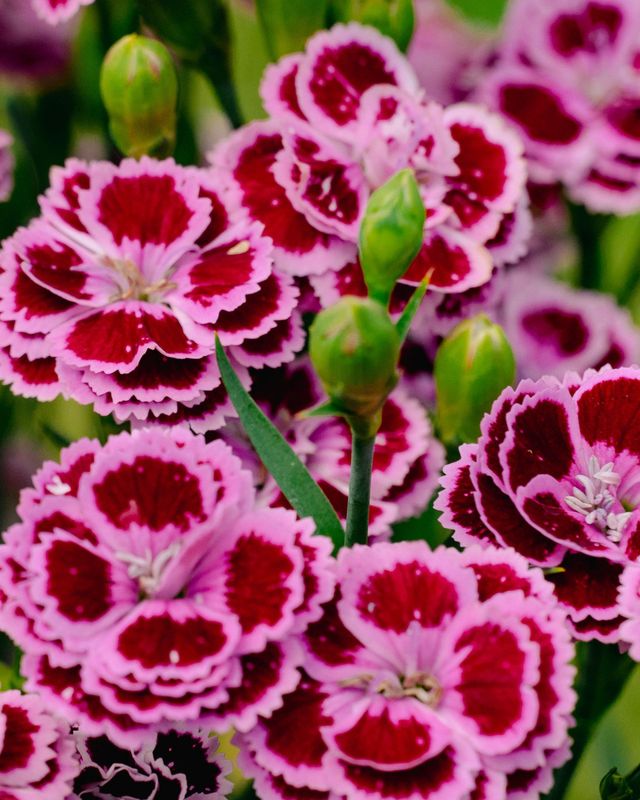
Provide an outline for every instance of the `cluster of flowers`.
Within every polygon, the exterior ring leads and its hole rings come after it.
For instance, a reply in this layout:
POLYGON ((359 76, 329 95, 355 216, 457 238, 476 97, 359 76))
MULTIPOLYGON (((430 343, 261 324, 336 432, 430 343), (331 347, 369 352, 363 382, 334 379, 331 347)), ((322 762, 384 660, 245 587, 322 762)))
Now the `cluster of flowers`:
POLYGON ((29 770, 19 772, 24 755, 0 756, 0 786, 36 785, 50 774, 63 786, 73 777, 75 798, 107 796, 135 785, 138 797, 213 798, 224 797, 226 766, 215 756, 216 742, 203 740, 201 730, 237 729, 247 768, 263 797, 292 797, 302 786, 321 797, 440 797, 490 791, 495 798, 549 784, 551 768, 567 757, 565 742, 573 704, 571 646, 562 613, 553 607, 551 586, 520 557, 496 550, 430 551, 425 543, 380 544, 343 552, 336 564, 329 556, 330 543, 288 510, 255 503, 251 476, 222 441, 210 443, 187 431, 146 430, 112 437, 105 446, 85 439, 64 450, 59 463, 46 462, 22 497, 19 522, 10 528, 0 549, 1 625, 24 650, 22 669, 28 689, 40 697, 8 696, 41 709, 43 705, 80 729, 81 772, 63 732, 42 712, 29 728, 34 746, 25 746, 29 770), (501 651, 499 680, 496 673, 495 649, 501 651))
POLYGON ((532 180, 542 183, 561 182, 566 186, 572 198, 596 211, 625 214, 640 210, 640 130, 638 126, 638 112, 640 108, 640 74, 638 70, 640 49, 640 9, 634 0, 564 0, 560 3, 548 3, 543 0, 516 0, 510 7, 503 33, 488 69, 482 76, 476 97, 496 109, 517 126, 525 142, 532 180))
MULTIPOLYGON (((464 101, 443 107, 457 92, 425 93, 409 61, 381 34, 356 24, 335 26, 268 69, 261 89, 268 120, 248 124, 216 147, 205 169, 149 159, 86 163, 73 158, 53 172, 38 218, 4 242, 0 251, 0 375, 17 393, 47 401, 61 393, 135 428, 106 442, 79 440, 37 473, 0 548, 0 626, 22 649, 27 694, 0 693, 0 796, 3 800, 133 798, 137 800, 220 800, 230 792, 229 769, 209 732, 236 730, 242 765, 262 800, 532 800, 552 787, 552 770, 566 761, 574 698, 571 637, 623 644, 640 661, 640 369, 622 367, 640 356, 640 339, 625 312, 603 296, 564 288, 522 260, 531 234, 524 151, 535 183, 565 183, 574 198, 602 211, 640 208, 638 180, 636 4, 622 0, 515 1, 504 33, 470 93, 495 109, 464 101), (350 468, 350 433, 345 421, 299 415, 323 398, 305 355, 302 311, 332 304, 342 295, 367 293, 356 252, 359 227, 371 192, 405 166, 414 170, 427 212, 422 248, 391 301, 394 314, 428 272, 432 289, 403 358, 409 380, 390 394, 374 454, 370 529, 375 544, 332 554, 309 520, 299 520, 233 420, 214 354, 217 335, 239 374, 344 519, 350 468), (514 345, 522 383, 503 392, 482 424, 482 436, 446 468, 436 508, 465 551, 429 550, 424 543, 390 543, 392 525, 426 508, 446 458, 422 406, 406 389, 430 401, 430 362, 440 337, 474 309, 491 309, 514 345)), ((66 19, 88 0, 33 0, 51 23, 66 19)), ((10 140, 0 131, 0 198, 10 187, 10 140)))
POLYGON ((373 30, 352 24, 317 34, 309 40, 305 52, 288 56, 267 69, 260 91, 270 120, 247 125, 212 152, 211 159, 232 186, 231 201, 261 223, 274 242, 276 264, 289 274, 319 276, 355 262, 358 231, 369 194, 400 169, 411 166, 416 175, 427 211, 423 249, 402 281, 410 285, 418 284, 428 270, 433 270, 430 285, 435 292, 457 292, 486 283, 494 267, 523 256, 529 231, 521 141, 501 120, 478 105, 460 104, 444 108, 424 95, 412 67, 390 42, 373 30))
POLYGON ((523 558, 504 552, 469 549, 464 555, 447 548, 430 551, 424 542, 357 546, 338 557, 336 595, 302 639, 307 654, 303 677, 296 691, 286 696, 282 707, 240 739, 245 771, 254 777, 261 798, 309 797, 315 800, 349 800, 473 798, 479 800, 534 797, 550 788, 552 768, 568 758, 567 734, 574 702, 573 689, 572 647, 560 612, 549 603, 550 588, 538 571, 530 570, 523 558))

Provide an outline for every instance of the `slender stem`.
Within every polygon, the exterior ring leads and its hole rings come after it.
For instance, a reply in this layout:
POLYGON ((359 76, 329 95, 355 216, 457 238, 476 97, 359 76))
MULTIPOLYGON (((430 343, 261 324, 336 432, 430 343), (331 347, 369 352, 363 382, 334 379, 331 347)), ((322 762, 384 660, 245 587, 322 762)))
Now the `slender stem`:
POLYGON ((355 544, 367 544, 368 538, 369 516, 372 466, 375 443, 375 436, 361 436, 354 430, 352 434, 352 453, 345 540, 345 546, 350 547, 355 544))
POLYGON ((572 732, 573 744, 571 760, 555 772, 554 787, 546 796, 546 800, 563 800, 590 739, 602 717, 620 695, 635 664, 627 656, 619 653, 615 646, 592 642, 578 644, 578 673, 576 683, 578 698, 575 714, 576 724, 572 732))
POLYGON ((578 244, 580 260, 580 283, 583 288, 596 289, 600 287, 603 264, 601 245, 601 235, 609 220, 608 216, 592 214, 583 207, 569 203, 569 209, 572 228, 578 244))

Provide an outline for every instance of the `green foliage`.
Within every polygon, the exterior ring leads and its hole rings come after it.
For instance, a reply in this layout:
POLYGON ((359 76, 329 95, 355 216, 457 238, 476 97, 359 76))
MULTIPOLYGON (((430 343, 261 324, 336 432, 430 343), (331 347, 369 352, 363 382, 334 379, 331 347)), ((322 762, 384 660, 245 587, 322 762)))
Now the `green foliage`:
POLYGON ((506 8, 508 4, 508 0, 446 0, 449 4, 473 22, 492 25, 497 25, 503 17, 506 8))
POLYGON ((220 102, 232 125, 236 128, 243 123, 232 75, 231 62, 232 41, 227 4, 219 0, 138 0, 138 6, 146 24, 187 63, 194 65, 209 78, 220 102))
POLYGON ((283 436, 264 414, 244 388, 229 361, 220 342, 216 339, 216 354, 223 382, 244 429, 265 467, 272 476, 287 499, 300 517, 311 517, 316 523, 317 533, 331 537, 336 550, 343 544, 344 530, 332 506, 283 436))
POLYGON ((318 30, 324 27, 327 15, 327 0, 268 0, 256 0, 256 7, 267 47, 272 60, 276 60, 283 55, 293 52, 303 50, 307 39, 318 30))
POLYGON ((331 8, 332 19, 346 22, 352 20, 375 27, 385 35, 393 39, 402 51, 407 51, 413 34, 415 23, 414 0, 332 0, 331 8))

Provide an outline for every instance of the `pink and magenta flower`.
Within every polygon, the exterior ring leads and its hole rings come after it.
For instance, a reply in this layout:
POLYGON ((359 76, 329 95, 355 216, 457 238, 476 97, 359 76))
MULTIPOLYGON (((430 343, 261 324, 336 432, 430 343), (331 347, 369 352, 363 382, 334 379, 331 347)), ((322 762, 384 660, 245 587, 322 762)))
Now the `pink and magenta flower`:
POLYGON ((230 795, 232 784, 227 778, 232 766, 218 750, 218 740, 200 731, 185 731, 174 729, 153 735, 141 748, 131 750, 120 748, 105 736, 89 737, 78 735, 77 740, 82 770, 74 782, 74 791, 67 800, 222 800, 230 795))
POLYGON ((31 0, 33 7, 38 15, 50 24, 56 25, 66 21, 72 17, 84 6, 90 5, 95 0, 31 0))
POLYGON ((26 653, 21 666, 29 687, 39 692, 62 717, 77 722, 85 736, 109 735, 119 746, 139 746, 147 733, 163 731, 177 722, 196 723, 220 730, 232 725, 243 731, 252 726, 258 713, 268 715, 297 684, 302 654, 294 636, 320 615, 319 605, 332 595, 330 540, 312 536, 313 524, 286 509, 256 509, 251 476, 223 442, 208 443, 185 430, 152 429, 113 437, 103 448, 96 441, 80 440, 62 452, 60 463, 47 462, 35 476, 33 488, 24 492, 19 507, 20 521, 7 532, 0 553, 0 586, 4 597, 0 624, 26 653))
MULTIPOLYGON (((373 463, 369 535, 379 538, 390 538, 392 524, 415 516, 425 510, 437 486, 439 476, 445 460, 444 448, 434 436, 425 409, 400 386, 390 396, 383 409, 381 427, 377 437, 373 463)), ((347 423, 341 418, 299 418, 298 414, 320 403, 324 396, 321 388, 306 359, 301 359, 276 371, 264 370, 257 374, 252 387, 253 397, 284 435, 333 505, 339 517, 345 521, 348 499, 351 451, 351 433, 347 423)), ((262 505, 288 505, 274 479, 266 471, 239 426, 234 423, 219 433, 252 472, 262 505)))
POLYGON ((306 655, 303 681, 274 714, 240 739, 244 766, 263 798, 315 798, 319 800, 434 800, 469 797, 503 800, 507 797, 534 797, 550 788, 551 768, 567 758, 566 743, 574 703, 572 649, 563 615, 552 601, 551 589, 539 571, 528 568, 525 559, 511 552, 473 548, 462 554, 444 547, 431 552, 424 542, 381 544, 341 551, 338 559, 336 596, 304 636, 306 655))
POLYGON ((499 111, 518 128, 525 142, 532 178, 541 183, 561 182, 566 185, 573 199, 584 204, 594 211, 627 214, 640 209, 640 132, 638 114, 640 108, 639 37, 640 10, 635 0, 563 0, 551 4, 543 0, 515 0, 508 17, 497 60, 481 78, 477 97, 499 111))
POLYGON ((548 578, 577 638, 612 642, 625 641, 625 628, 620 626, 625 614, 618 596, 624 572, 640 556, 640 516, 638 488, 640 484, 640 370, 634 367, 587 372, 583 378, 569 374, 562 383, 552 378, 522 381, 516 389, 506 388, 483 421, 478 443, 462 446, 459 460, 445 469, 444 489, 435 504, 443 513, 441 520, 460 544, 481 543, 513 548, 535 564, 549 569, 548 578))
POLYGON ((370 193, 403 167, 415 170, 427 210, 423 249, 402 280, 414 286, 432 269, 431 288, 441 292, 457 292, 486 283, 497 260, 489 251, 493 239, 507 237, 507 228, 520 233, 520 228, 509 223, 524 203, 525 170, 520 141, 498 116, 470 103, 443 108, 425 98, 412 67, 391 41, 374 30, 354 23, 318 33, 309 40, 305 52, 288 56, 267 70, 262 86, 263 102, 271 119, 247 125, 216 150, 211 159, 229 183, 228 203, 264 224, 266 233, 274 240, 276 265, 291 275, 319 275, 354 262, 359 225, 370 193))
POLYGON ((4 800, 53 800, 67 800, 71 789, 71 784, 79 770, 74 743, 67 725, 52 716, 42 698, 31 694, 23 695, 18 690, 0 692, 0 797, 4 800))
POLYGON ((13 139, 7 131, 0 129, 0 202, 6 201, 11 194, 13 187, 13 180, 14 160, 12 150, 13 139))
POLYGON ((6 329, 2 376, 19 392, 46 401, 60 392, 82 403, 91 403, 99 414, 114 414, 119 421, 186 412, 207 403, 207 409, 199 414, 200 431, 221 425, 226 400, 214 355, 215 334, 241 366, 274 366, 293 357, 293 348, 303 346, 301 323, 294 309, 298 293, 291 279, 272 270, 271 245, 255 223, 231 216, 216 192, 216 177, 209 172, 145 158, 140 161, 125 160, 118 166, 100 162, 88 164, 71 159, 64 168, 53 170, 51 187, 41 201, 43 215, 6 241, 0 256, 2 297, 0 315, 6 329))
POLYGON ((519 373, 524 378, 537 379, 547 374, 562 379, 567 372, 583 372, 589 368, 598 369, 603 366, 619 367, 638 363, 640 356, 640 334, 634 324, 628 311, 619 307, 609 296, 599 293, 573 289, 556 281, 534 274, 528 270, 515 269, 505 282, 503 300, 498 317, 514 350, 519 373))

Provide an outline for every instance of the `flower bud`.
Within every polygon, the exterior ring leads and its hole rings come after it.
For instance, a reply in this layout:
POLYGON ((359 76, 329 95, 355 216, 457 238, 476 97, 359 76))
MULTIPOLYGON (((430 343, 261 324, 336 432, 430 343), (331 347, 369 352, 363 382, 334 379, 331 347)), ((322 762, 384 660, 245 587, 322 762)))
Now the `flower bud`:
POLYGON ((320 312, 312 324, 310 331, 310 355, 313 366, 334 406, 349 416, 365 418, 376 415, 397 382, 397 368, 400 346, 399 336, 386 310, 378 303, 367 298, 346 296, 335 305, 320 312))
POLYGON ((422 246, 425 217, 425 209, 414 174, 409 168, 399 172, 372 194, 368 202, 360 230, 359 248, 360 260, 370 296, 386 305, 397 281, 407 270, 422 246))
POLYGON ((415 16, 413 0, 334 0, 333 12, 336 17, 342 21, 354 20, 377 28, 385 35, 393 39, 402 51, 406 51, 410 43, 413 34, 415 23, 415 16))
POLYGON ((442 343, 436 355, 434 371, 437 421, 441 438, 446 445, 455 445, 476 440, 480 432, 480 423, 484 414, 489 411, 494 401, 505 387, 513 383, 515 376, 515 360, 509 343, 501 327, 493 323, 484 313, 460 323, 442 343))
POLYGON ((146 154, 163 157, 171 153, 175 143, 177 94, 178 88, 176 71, 170 54, 163 43, 135 34, 122 37, 107 53, 101 71, 100 87, 103 100, 109 116, 110 130, 113 140, 123 154, 139 158, 146 154))

